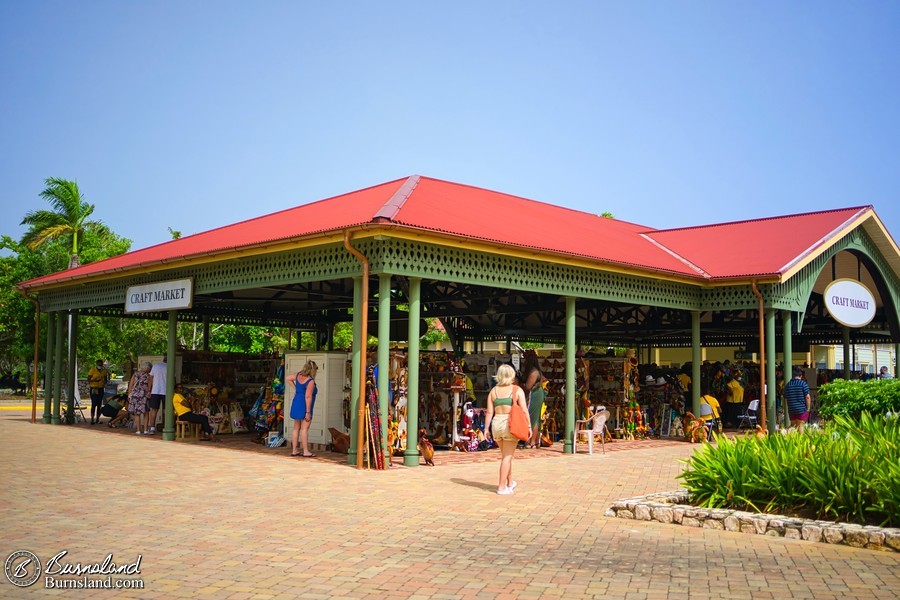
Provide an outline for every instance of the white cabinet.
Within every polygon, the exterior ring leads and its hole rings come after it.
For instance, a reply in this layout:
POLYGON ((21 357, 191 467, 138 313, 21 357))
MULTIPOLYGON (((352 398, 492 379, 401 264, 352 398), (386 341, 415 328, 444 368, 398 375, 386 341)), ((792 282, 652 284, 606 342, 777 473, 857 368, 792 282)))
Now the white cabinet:
POLYGON ((309 431, 309 443, 326 444, 331 443, 331 436, 328 429, 332 427, 342 432, 347 432, 343 425, 342 405, 346 380, 346 365, 349 355, 342 352, 297 352, 285 354, 284 436, 289 440, 293 430, 294 423, 290 415, 294 394, 294 381, 287 381, 287 376, 302 370, 307 361, 312 360, 318 365, 318 371, 316 376, 317 396, 309 431))

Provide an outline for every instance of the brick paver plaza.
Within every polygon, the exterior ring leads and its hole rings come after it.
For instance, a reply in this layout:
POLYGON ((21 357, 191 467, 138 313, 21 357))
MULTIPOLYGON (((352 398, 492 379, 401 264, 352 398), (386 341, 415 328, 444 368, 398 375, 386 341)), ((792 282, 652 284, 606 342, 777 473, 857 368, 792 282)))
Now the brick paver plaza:
POLYGON ((515 476, 520 484, 514 496, 496 496, 497 461, 448 461, 434 468, 397 468, 387 472, 358 472, 335 460, 287 458, 285 449, 237 452, 225 444, 167 442, 84 427, 30 425, 22 413, 0 413, 2 460, 2 560, 16 550, 29 550, 44 560, 66 549, 68 562, 98 563, 111 552, 119 562, 133 562, 140 553, 144 590, 114 591, 45 589, 41 580, 29 588, 17 588, 0 575, 0 598, 44 595, 230 599, 371 597, 466 598, 587 597, 610 598, 891 598, 900 596, 900 554, 791 540, 606 518, 604 512, 612 500, 677 488, 675 477, 694 448, 686 444, 651 445, 645 448, 570 457, 552 453, 515 462, 515 476))

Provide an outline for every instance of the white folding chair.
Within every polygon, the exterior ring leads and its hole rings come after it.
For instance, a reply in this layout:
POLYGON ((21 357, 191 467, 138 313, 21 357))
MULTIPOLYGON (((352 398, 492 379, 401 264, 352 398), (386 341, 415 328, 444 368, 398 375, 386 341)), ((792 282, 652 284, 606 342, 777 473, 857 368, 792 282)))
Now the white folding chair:
POLYGON ((700 402, 699 418, 704 420, 707 431, 706 438, 711 441, 713 428, 716 426, 716 421, 712 407, 705 402, 700 402), (706 417, 709 417, 708 421, 706 417))
POLYGON ((599 407, 595 413, 588 419, 582 420, 576 420, 574 433, 573 448, 573 453, 577 453, 577 444, 580 435, 586 436, 589 450, 589 454, 593 454, 593 446, 594 436, 599 434, 603 453, 605 453, 605 446, 606 424, 610 416, 610 411, 605 409, 605 407, 599 407))
POLYGON ((739 429, 743 429, 745 425, 749 428, 756 428, 759 404, 760 400, 752 400, 747 407, 741 407, 741 412, 738 416, 739 421, 738 426, 739 429))

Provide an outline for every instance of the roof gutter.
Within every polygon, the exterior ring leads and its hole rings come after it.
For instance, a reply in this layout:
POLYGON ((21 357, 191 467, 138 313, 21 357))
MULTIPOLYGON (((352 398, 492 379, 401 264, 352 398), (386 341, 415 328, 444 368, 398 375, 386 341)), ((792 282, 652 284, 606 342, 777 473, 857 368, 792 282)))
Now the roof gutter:
POLYGON ((353 232, 349 229, 344 232, 343 244, 345 248, 362 263, 362 302, 360 318, 360 347, 359 376, 357 406, 358 410, 357 417, 357 458, 356 463, 357 469, 363 469, 363 456, 365 445, 365 412, 366 406, 365 402, 366 390, 366 356, 368 333, 368 316, 369 278, 370 266, 367 257, 354 247, 351 242, 353 232))
POLYGON ((39 351, 40 327, 40 305, 37 299, 28 295, 25 291, 16 287, 17 291, 26 299, 34 304, 35 308, 35 324, 34 351, 33 366, 32 389, 32 408, 31 423, 36 424, 37 383, 39 368, 38 369, 39 351))

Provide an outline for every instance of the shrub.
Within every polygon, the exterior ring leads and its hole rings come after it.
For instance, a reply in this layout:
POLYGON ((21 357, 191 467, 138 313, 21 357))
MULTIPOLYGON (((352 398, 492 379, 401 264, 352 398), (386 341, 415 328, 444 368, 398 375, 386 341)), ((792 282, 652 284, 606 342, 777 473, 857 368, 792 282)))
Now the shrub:
POLYGON ((865 411, 858 420, 839 415, 824 429, 808 429, 804 433, 792 432, 786 435, 771 435, 764 438, 750 437, 730 439, 718 437, 716 446, 706 444, 686 461, 687 469, 679 475, 696 505, 712 508, 752 509, 758 511, 809 511, 821 518, 896 526, 900 521, 900 416, 871 416, 865 411))
POLYGON ((881 415, 900 412, 900 379, 884 380, 853 381, 838 379, 819 388, 818 393, 820 415, 827 420, 839 415, 843 415, 858 418, 864 410, 873 415, 881 415))

